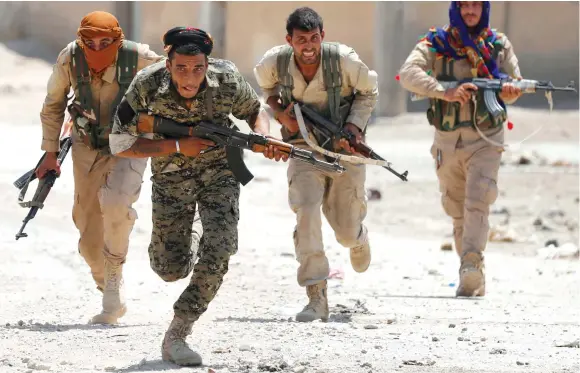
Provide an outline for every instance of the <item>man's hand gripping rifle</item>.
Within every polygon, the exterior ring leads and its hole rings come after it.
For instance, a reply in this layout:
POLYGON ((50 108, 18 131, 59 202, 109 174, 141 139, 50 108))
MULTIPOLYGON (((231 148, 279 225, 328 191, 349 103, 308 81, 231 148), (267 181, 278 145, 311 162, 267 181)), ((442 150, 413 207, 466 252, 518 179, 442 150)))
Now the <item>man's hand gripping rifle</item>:
MULTIPOLYGON (((19 205, 24 208, 31 208, 24 219, 22 225, 16 236, 16 240, 23 237, 28 237, 27 233, 23 232, 28 222, 34 218, 39 209, 44 208, 44 203, 48 195, 56 180, 60 175, 54 170, 49 171, 39 180, 36 191, 32 199, 27 202, 23 202, 27 190, 30 183, 37 178, 36 174, 36 170, 40 165, 46 156, 46 152, 40 159, 36 166, 17 179, 13 184, 20 192, 18 197, 19 205)), ((60 140, 60 150, 57 156, 57 164, 61 166, 69 151, 72 144, 71 134, 72 130, 72 121, 69 116, 65 121, 63 131, 60 140)), ((69 113, 71 110, 71 106, 69 106, 69 113)))
POLYGON ((217 145, 204 151, 205 153, 216 148, 226 147, 226 156, 231 169, 237 179, 243 186, 254 178, 243 161, 243 148, 256 153, 263 153, 266 147, 273 145, 280 152, 298 160, 309 163, 322 170, 341 173, 346 169, 338 164, 332 164, 315 158, 312 152, 298 148, 284 142, 251 132, 247 134, 237 130, 237 128, 229 128, 204 121, 192 123, 178 123, 170 119, 143 113, 139 113, 137 128, 138 133, 156 133, 174 137, 181 137, 192 136, 207 139, 212 141, 217 145))
POLYGON ((357 143, 355 136, 351 133, 338 126, 308 106, 295 103, 293 107, 296 119, 298 123, 301 135, 310 146, 317 151, 323 154, 336 159, 358 164, 367 164, 378 165, 386 169, 395 175, 403 181, 407 181, 408 171, 404 171, 402 174, 391 168, 391 163, 386 160, 374 152, 374 150, 364 143, 357 143), (340 138, 346 139, 349 143, 362 157, 339 154, 322 148, 340 138), (315 132, 320 137, 324 139, 323 143, 318 146, 312 138, 308 130, 315 132))

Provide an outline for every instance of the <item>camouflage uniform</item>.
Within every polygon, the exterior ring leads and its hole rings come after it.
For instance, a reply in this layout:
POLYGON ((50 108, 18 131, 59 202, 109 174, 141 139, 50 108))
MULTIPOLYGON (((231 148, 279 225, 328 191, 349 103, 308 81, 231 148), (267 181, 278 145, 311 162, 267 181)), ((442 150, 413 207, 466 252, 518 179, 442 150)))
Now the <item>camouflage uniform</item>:
MULTIPOLYGON (((227 271, 230 256, 237 253, 240 185, 229 168, 223 148, 193 157, 177 154, 166 157, 155 157, 151 158, 152 182, 153 228, 149 250, 151 268, 165 281, 175 281, 187 277, 193 268, 194 272, 189 285, 174 304, 175 315, 190 323, 196 321, 205 311, 221 285, 227 271), (194 224, 197 202, 203 233, 199 224, 194 224), (195 250, 199 259, 195 265, 195 250)), ((180 105, 180 97, 171 84, 171 78, 164 61, 151 66, 138 74, 127 91, 125 98, 135 113, 144 111, 171 119, 179 123, 187 123, 212 119, 216 123, 230 127, 234 125, 228 115, 233 114, 237 119, 248 120, 260 111, 260 103, 256 94, 230 61, 209 58, 209 65, 206 75, 206 87, 201 89, 194 98, 191 111, 180 105)), ((137 138, 136 117, 129 123, 123 123, 115 116, 114 128, 110 138, 112 153, 118 153, 128 149, 137 138)), ((163 139, 164 135, 154 134, 153 139, 163 139)))

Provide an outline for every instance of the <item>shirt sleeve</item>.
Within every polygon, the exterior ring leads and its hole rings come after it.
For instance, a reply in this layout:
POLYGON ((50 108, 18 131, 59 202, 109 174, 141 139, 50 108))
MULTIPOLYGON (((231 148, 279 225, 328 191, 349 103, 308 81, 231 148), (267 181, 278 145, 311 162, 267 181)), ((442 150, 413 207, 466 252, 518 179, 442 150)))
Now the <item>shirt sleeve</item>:
POLYGON ((232 115, 238 119, 246 121, 255 116, 259 113, 261 106, 258 95, 256 92, 240 73, 236 69, 235 76, 237 89, 233 99, 232 111, 232 115))
POLYGON ((148 44, 144 44, 138 43, 138 57, 139 55, 137 67, 138 71, 148 66, 165 59, 165 57, 161 55, 156 54, 155 52, 151 50, 148 44))
POLYGON ((422 96, 433 98, 443 98, 446 89, 433 77, 426 72, 434 68, 435 56, 435 52, 431 50, 426 41, 420 41, 414 48, 402 66, 399 72, 400 84, 407 90, 422 96))
POLYGON ((137 131, 138 112, 146 111, 147 105, 143 87, 143 81, 138 75, 133 80, 127 90, 113 117, 113 127, 109 139, 109 145, 112 154, 120 153, 131 148, 140 136, 137 131), (123 105, 128 105, 134 114, 130 119, 120 117, 119 110, 123 105))
POLYGON ((364 130, 377 103, 379 94, 378 87, 378 76, 376 72, 372 70, 360 59, 358 54, 351 47, 349 52, 343 59, 343 67, 346 71, 350 86, 353 88, 355 94, 353 103, 346 121, 355 125, 362 130, 364 130))
POLYGON ((42 137, 41 150, 48 152, 58 152, 60 145, 59 139, 64 119, 67 102, 67 96, 70 92, 71 82, 69 69, 70 53, 68 45, 60 53, 55 64, 53 66, 53 70, 49 78, 47 85, 47 93, 40 113, 40 117, 42 128, 42 137))
MULTIPOLYGON (((514 79, 522 78, 517 57, 514 52, 514 48, 508 38, 504 34, 504 48, 502 52, 499 56, 499 67, 501 71, 502 71, 514 79)), ((507 101, 503 101, 507 104, 512 104, 516 102, 517 98, 507 101)))
POLYGON ((279 47, 275 47, 265 53, 265 54, 254 68, 254 75, 262 93, 263 100, 266 100, 270 97, 278 97, 280 93, 280 90, 278 82, 277 65, 277 53, 282 49, 279 47))

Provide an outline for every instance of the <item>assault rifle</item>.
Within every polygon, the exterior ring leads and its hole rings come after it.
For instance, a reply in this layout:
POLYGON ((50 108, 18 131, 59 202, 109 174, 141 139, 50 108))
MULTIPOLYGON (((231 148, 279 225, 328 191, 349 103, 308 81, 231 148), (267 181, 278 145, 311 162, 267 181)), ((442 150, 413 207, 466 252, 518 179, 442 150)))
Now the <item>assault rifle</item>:
MULTIPOLYGON (((497 100, 497 93, 501 92, 504 84, 511 83, 516 87, 520 88, 523 93, 535 93, 538 91, 545 91, 551 110, 552 104, 551 93, 555 91, 573 92, 577 92, 575 88, 574 81, 570 81, 566 87, 556 87, 549 81, 542 81, 526 79, 519 80, 510 78, 505 79, 470 78, 458 81, 441 81, 439 82, 445 89, 456 88, 462 84, 467 83, 471 83, 478 87, 478 90, 482 90, 485 104, 488 111, 495 119, 499 118, 504 112, 503 108, 497 100)), ((428 98, 426 97, 411 93, 411 101, 418 101, 428 98)))
MULTIPOLYGON (((16 235, 16 240, 22 237, 28 237, 27 233, 22 232, 29 221, 33 219, 38 211, 44 207, 44 202, 59 175, 53 170, 48 171, 43 178, 39 179, 36 191, 32 199, 27 202, 23 202, 27 190, 29 185, 36 177, 35 171, 40 165, 46 156, 46 152, 34 168, 27 172, 16 180, 13 185, 20 190, 18 198, 19 206, 30 209, 26 217, 24 218, 22 226, 16 235)), ((69 120, 65 122, 64 131, 60 138, 60 150, 57 156, 57 164, 61 165, 67 155, 72 144, 71 134, 72 128, 72 121, 69 120)))
POLYGON ((229 128, 204 121, 182 124, 163 117, 139 113, 137 128, 137 133, 156 133, 174 137, 183 137, 192 136, 212 140, 217 145, 203 151, 203 153, 225 146, 227 161, 237 180, 244 186, 253 179, 253 175, 247 168, 243 160, 243 149, 258 153, 262 153, 267 146, 272 145, 282 153, 297 160, 309 163, 322 170, 341 173, 346 169, 337 163, 333 164, 315 158, 313 153, 307 150, 298 148, 290 144, 251 132, 247 134, 239 131, 235 128, 229 128))
MULTIPOLYGON (((334 124, 334 123, 320 114, 315 110, 305 105, 295 103, 293 109, 297 120, 300 126, 305 125, 319 137, 317 138, 322 138, 322 142, 319 147, 315 147, 315 150, 319 151, 331 157, 342 158, 348 162, 380 165, 395 175, 403 181, 407 181, 408 171, 404 171, 402 174, 391 168, 391 163, 380 156, 370 147, 364 143, 357 144, 355 135, 334 124), (326 146, 341 138, 346 139, 355 150, 365 158, 342 155, 323 149, 326 146)), ((309 139, 304 139, 312 146, 316 144, 310 144, 309 139)), ((302 133, 303 137, 306 134, 302 133)))

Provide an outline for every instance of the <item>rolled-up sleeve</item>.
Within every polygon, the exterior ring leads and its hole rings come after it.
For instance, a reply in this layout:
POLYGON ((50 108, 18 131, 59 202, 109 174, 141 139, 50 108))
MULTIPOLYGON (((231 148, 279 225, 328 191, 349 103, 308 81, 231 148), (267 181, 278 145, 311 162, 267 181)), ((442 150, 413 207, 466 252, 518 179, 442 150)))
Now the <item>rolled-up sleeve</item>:
MULTIPOLYGON (((504 48, 502 52, 499 56, 499 60, 500 70, 507 74, 513 79, 517 79, 522 78, 519 66, 518 58, 515 54, 514 49, 511 43, 507 37, 503 34, 504 42, 504 48)), ((507 104, 513 104, 518 100, 516 98, 512 100, 503 100, 507 104)))
POLYGON ((414 48, 402 66, 399 72, 400 84, 407 90, 422 96, 441 99, 444 95, 446 89, 435 79, 426 72, 434 68, 435 52, 430 49, 426 41, 420 41, 414 48))
POLYGON ((137 129, 138 116, 139 112, 146 111, 146 105, 145 95, 142 93, 143 89, 143 83, 138 74, 133 80, 127 90, 113 117, 113 127, 109 139, 109 146, 112 154, 117 154, 127 150, 132 147, 139 137, 137 129), (120 119, 119 112, 124 105, 128 105, 134 114, 130 119, 124 117, 120 119))
POLYGON ((349 81, 349 85, 353 88, 355 95, 353 103, 346 121, 355 125, 362 130, 364 130, 377 103, 379 94, 378 87, 378 76, 376 72, 372 70, 362 61, 354 50, 350 48, 350 52, 343 58, 343 67, 346 71, 346 75, 349 81))
POLYGON ((69 69, 70 53, 67 46, 60 53, 55 64, 53 66, 53 70, 49 78, 47 85, 47 93, 40 113, 40 117, 42 128, 42 137, 41 150, 48 152, 58 152, 60 145, 59 139, 64 119, 67 102, 67 95, 69 94, 71 86, 69 69))
POLYGON ((277 55, 280 51, 280 47, 275 47, 266 52, 262 58, 254 68, 254 75, 262 93, 262 97, 266 100, 270 97, 277 97, 280 93, 280 88, 278 83, 277 64, 277 55))

